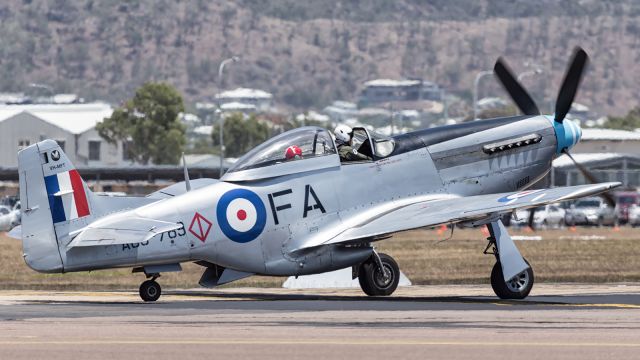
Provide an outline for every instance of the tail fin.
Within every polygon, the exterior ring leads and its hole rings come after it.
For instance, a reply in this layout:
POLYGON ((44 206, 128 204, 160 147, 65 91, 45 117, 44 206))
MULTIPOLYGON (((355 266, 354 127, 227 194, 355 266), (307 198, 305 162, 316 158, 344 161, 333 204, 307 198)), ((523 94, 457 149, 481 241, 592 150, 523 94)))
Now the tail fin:
POLYGON ((69 232, 85 226, 91 218, 92 210, 91 201, 93 195, 63 151, 55 141, 45 140, 24 149, 18 153, 18 163, 21 199, 23 204, 22 209, 22 232, 24 256, 28 265, 35 270, 43 272, 61 272, 63 268, 62 254, 58 248, 63 237, 68 237, 69 232))

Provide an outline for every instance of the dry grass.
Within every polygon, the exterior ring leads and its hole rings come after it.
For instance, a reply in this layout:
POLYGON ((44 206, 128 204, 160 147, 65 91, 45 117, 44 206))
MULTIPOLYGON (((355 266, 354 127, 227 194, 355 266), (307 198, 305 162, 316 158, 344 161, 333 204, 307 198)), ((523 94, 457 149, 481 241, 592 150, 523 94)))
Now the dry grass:
MULTIPOLYGON (((518 241, 518 247, 534 268, 537 281, 550 282, 609 282, 640 281, 640 229, 621 228, 618 232, 611 229, 587 229, 570 230, 554 230, 535 232, 544 238, 540 241, 518 241), (566 236, 592 236, 599 236, 607 239, 589 240, 567 239, 566 236)), ((393 255, 400 264, 401 268, 414 283, 421 284, 486 283, 494 261, 492 257, 482 254, 486 235, 479 230, 456 230, 452 239, 439 241, 449 235, 433 230, 420 230, 399 234, 393 238, 376 244, 379 250, 393 255)), ((29 269, 22 260, 21 243, 0 233, 0 289, 119 289, 136 290, 143 278, 140 274, 131 274, 130 269, 106 270, 92 272, 61 274, 40 274, 29 269)), ((167 288, 187 288, 196 287, 203 268, 193 264, 183 264, 184 272, 163 274, 161 283, 167 288)), ((231 284, 231 286, 279 287, 284 278, 261 277, 256 276, 231 284)), ((533 235, 528 232, 512 231, 512 235, 533 235)))

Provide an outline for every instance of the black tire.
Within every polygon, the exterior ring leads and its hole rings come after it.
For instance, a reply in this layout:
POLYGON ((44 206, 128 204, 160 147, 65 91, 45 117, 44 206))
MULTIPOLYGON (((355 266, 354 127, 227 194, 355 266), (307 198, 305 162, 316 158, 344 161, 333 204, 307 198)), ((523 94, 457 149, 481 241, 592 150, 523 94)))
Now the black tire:
POLYGON ((139 291, 140 296, 144 302, 152 302, 158 300, 161 295, 161 287, 156 281, 152 280, 148 280, 143 282, 140 286, 139 291))
POLYGON ((526 258, 525 261, 529 267, 528 269, 524 271, 509 282, 505 282, 503 277, 501 264, 499 261, 495 263, 491 272, 491 286, 497 296, 502 299, 523 299, 528 296, 534 284, 534 273, 526 258))
POLYGON ((358 272, 358 278, 359 284, 364 293, 370 296, 373 296, 373 291, 369 285, 369 282, 365 279, 367 278, 364 274, 368 271, 363 268, 369 263, 365 262, 360 265, 358 272))
POLYGON ((373 256, 360 266, 358 275, 360 286, 365 293, 370 296, 389 296, 395 291, 398 285, 400 276, 400 271, 397 263, 392 257, 381 252, 379 255, 383 266, 387 272, 388 276, 385 278, 379 267, 377 262, 373 256))

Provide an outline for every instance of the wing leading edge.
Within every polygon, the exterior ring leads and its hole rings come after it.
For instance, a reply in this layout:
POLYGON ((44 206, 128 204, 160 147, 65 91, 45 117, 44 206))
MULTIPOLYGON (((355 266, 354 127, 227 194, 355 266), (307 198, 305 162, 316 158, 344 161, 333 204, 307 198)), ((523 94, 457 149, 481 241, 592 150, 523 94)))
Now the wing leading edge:
POLYGON ((346 229, 328 240, 324 239, 315 239, 297 250, 322 245, 339 243, 407 230, 444 224, 483 220, 521 208, 529 208, 547 204, 575 199, 600 193, 622 185, 618 182, 596 184, 523 191, 514 193, 502 193, 422 201, 400 206, 383 214, 371 217, 355 226, 346 229))

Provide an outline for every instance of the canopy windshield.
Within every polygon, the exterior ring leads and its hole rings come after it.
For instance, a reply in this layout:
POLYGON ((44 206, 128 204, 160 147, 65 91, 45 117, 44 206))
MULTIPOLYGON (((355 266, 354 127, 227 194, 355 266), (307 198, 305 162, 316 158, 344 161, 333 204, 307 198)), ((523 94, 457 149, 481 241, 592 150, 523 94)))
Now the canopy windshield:
POLYGON ((328 131, 325 129, 317 127, 304 127, 286 132, 270 139, 253 149, 242 157, 229 169, 228 173, 264 167, 287 162, 303 161, 309 159, 328 155, 337 154, 334 143, 328 131), (293 146, 299 148, 302 152, 302 156, 295 159, 287 160, 286 153, 288 148, 293 146))

